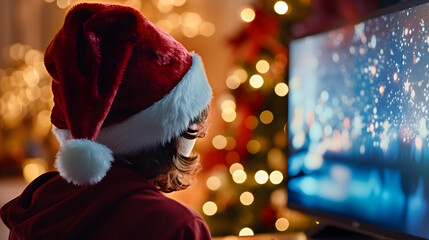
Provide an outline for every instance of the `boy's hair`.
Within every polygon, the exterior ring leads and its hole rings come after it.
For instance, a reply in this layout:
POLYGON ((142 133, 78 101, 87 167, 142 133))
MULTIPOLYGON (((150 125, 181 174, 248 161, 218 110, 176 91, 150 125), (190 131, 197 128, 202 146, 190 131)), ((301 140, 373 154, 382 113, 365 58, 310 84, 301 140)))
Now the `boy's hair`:
POLYGON ((178 152, 178 138, 183 137, 188 139, 201 138, 205 136, 207 131, 208 126, 207 121, 209 113, 209 107, 205 108, 199 116, 193 120, 190 124, 194 124, 197 126, 197 130, 189 128, 177 138, 173 139, 165 144, 141 151, 131 155, 115 156, 114 164, 131 169, 139 174, 152 181, 155 186, 161 191, 166 193, 185 189, 192 185, 195 181, 195 176, 201 169, 200 159, 199 154, 194 152, 188 157, 184 156, 178 152))

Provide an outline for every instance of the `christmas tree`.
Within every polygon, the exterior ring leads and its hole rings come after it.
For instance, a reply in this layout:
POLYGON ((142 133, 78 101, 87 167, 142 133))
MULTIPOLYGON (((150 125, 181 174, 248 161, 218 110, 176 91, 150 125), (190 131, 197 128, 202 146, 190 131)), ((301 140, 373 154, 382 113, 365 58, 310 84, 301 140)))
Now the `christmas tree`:
MULTIPOLYGON (((288 86, 286 82, 288 58, 288 51, 287 42, 292 38, 291 27, 293 23, 305 17, 309 9, 309 3, 305 1, 262 1, 251 7, 241 10, 241 19, 247 23, 239 34, 230 40, 234 53, 236 66, 226 78, 226 85, 231 91, 217 100, 220 105, 222 118, 225 122, 225 132, 213 137, 213 146, 218 150, 210 154, 225 160, 225 167, 215 167, 207 179, 207 187, 211 190, 207 201, 202 207, 208 223, 214 236, 223 235, 239 235, 243 236, 266 232, 284 231, 289 228, 288 214, 285 210, 287 194, 285 184, 287 139, 287 100, 288 86), (228 220, 232 224, 225 224, 228 220)), ((303 226, 308 226, 311 220, 307 220, 303 226)))
POLYGON ((354 22, 364 13, 375 8, 376 3, 367 1, 329 1, 317 0, 312 2, 299 0, 279 1, 258 1, 254 6, 241 10, 241 19, 247 23, 239 34, 230 40, 234 53, 236 66, 226 78, 225 83, 231 92, 218 98, 217 103, 220 108, 225 125, 224 132, 214 137, 212 143, 217 150, 209 153, 211 159, 215 158, 224 160, 224 165, 214 167, 207 179, 206 184, 210 191, 208 198, 201 208, 214 236, 236 235, 249 236, 259 233, 304 230, 319 223, 286 207, 287 199, 286 183, 287 135, 287 96, 289 89, 287 82, 288 60, 288 43, 293 38, 321 31, 345 21, 354 22))

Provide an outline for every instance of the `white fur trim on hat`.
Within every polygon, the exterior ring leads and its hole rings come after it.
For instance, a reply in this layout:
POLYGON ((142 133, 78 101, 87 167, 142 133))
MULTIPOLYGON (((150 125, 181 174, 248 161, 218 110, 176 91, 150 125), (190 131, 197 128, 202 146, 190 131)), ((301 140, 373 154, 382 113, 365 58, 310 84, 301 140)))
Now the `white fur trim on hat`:
MULTIPOLYGON (((151 106, 134 115, 123 122, 102 128, 97 136, 96 141, 108 147, 116 154, 125 154, 138 152, 140 150, 149 148, 158 144, 163 144, 176 137, 186 130, 189 124, 194 118, 198 117, 202 110, 208 106, 212 97, 212 91, 206 76, 201 58, 196 53, 192 53, 192 66, 182 79, 173 90, 151 106)), ((59 139, 60 143, 65 141, 71 135, 67 129, 56 129, 54 132, 56 136, 65 139, 59 139)))

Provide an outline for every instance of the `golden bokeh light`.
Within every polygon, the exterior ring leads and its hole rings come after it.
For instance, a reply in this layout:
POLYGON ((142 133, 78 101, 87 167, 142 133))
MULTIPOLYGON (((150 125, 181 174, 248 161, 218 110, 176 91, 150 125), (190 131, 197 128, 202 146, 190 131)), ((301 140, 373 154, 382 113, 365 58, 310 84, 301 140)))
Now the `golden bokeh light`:
POLYGON ((282 1, 277 1, 274 5, 274 9, 277 14, 282 15, 286 14, 289 8, 288 4, 286 2, 282 1))
POLYGON ((236 105, 235 101, 234 101, 230 99, 228 99, 224 100, 221 104, 221 109, 224 113, 225 112, 229 113, 235 110, 236 109, 236 105))
POLYGON ((231 175, 237 170, 244 170, 244 168, 242 164, 238 163, 235 163, 231 165, 229 169, 231 175))
POLYGON ((212 143, 215 148, 221 150, 219 149, 223 149, 225 148, 227 144, 227 140, 225 136, 221 135, 217 135, 212 139, 212 143))
POLYGON ((226 85, 229 89, 233 90, 238 88, 239 87, 241 83, 240 78, 236 75, 231 75, 227 77, 226 81, 226 85))
POLYGON ((202 24, 201 22, 199 33, 203 36, 208 37, 212 36, 215 32, 216 29, 214 24, 210 22, 203 22, 202 24))
POLYGON ((254 10, 251 8, 246 8, 241 11, 241 19, 246 22, 250 22, 253 21, 256 15, 254 10))
POLYGON ((235 138, 234 138, 230 136, 228 136, 227 138, 226 136, 227 142, 227 144, 225 148, 224 149, 229 151, 233 150, 236 146, 236 142, 235 138))
POLYGON ((186 0, 172 0, 172 5, 176 7, 179 7, 185 4, 186 2, 186 0))
POLYGON ((26 160, 23 164, 23 174, 26 181, 29 182, 33 181, 36 178, 47 171, 47 167, 48 168, 46 163, 43 159, 39 158, 31 158, 26 160))
POLYGON ((247 71, 241 68, 237 68, 233 73, 233 75, 237 76, 240 80, 241 83, 244 83, 247 79, 248 76, 247 71))
POLYGON ((268 61, 264 60, 259 60, 256 64, 256 70, 260 73, 267 73, 269 71, 270 65, 268 61))
POLYGON ((239 236, 254 236, 254 233, 252 229, 247 227, 243 228, 242 228, 239 233, 239 236))
POLYGON ((218 210, 217 205, 213 202, 211 201, 207 201, 209 202, 204 203, 202 207, 202 209, 205 215, 209 216, 213 216, 217 211, 218 210))
POLYGON ((268 110, 264 110, 260 115, 259 117, 262 123, 266 124, 270 124, 273 121, 274 117, 273 113, 272 112, 268 110))
POLYGON ((215 176, 212 176, 208 178, 206 182, 207 187, 211 190, 214 191, 218 190, 221 186, 222 183, 219 177, 215 176))
POLYGON ((249 153, 254 154, 258 153, 260 151, 261 147, 261 145, 259 141, 257 140, 250 140, 247 144, 246 146, 249 153))
POLYGON ((284 177, 283 178, 283 174, 280 171, 276 170, 272 172, 271 173, 269 177, 269 178, 271 182, 272 183, 276 185, 281 183, 282 182, 284 177))
POLYGON ((172 11, 174 6, 173 5, 171 0, 159 0, 157 3, 157 7, 159 11, 163 13, 167 13, 172 11))
POLYGON ((247 177, 247 175, 245 171, 240 169, 237 170, 232 173, 232 175, 233 181, 238 184, 240 184, 244 183, 247 177))
POLYGON ((289 86, 288 88, 287 84, 283 83, 279 83, 275 86, 274 90, 276 94, 277 95, 281 97, 283 97, 287 95, 289 91, 289 86))
POLYGON ((268 173, 267 172, 263 170, 260 170, 256 172, 254 177, 256 182, 259 184, 264 184, 268 181, 269 177, 268 173))
POLYGON ((259 121, 257 120, 259 119, 254 116, 250 116, 246 117, 246 118, 244 122, 245 126, 249 129, 255 129, 258 125, 259 121))
POLYGON ((252 204, 254 200, 254 197, 252 193, 247 191, 243 192, 240 196, 240 201, 243 205, 247 206, 252 204))
POLYGON ((268 160, 268 166, 272 169, 280 170, 281 171, 285 170, 286 166, 286 157, 285 155, 280 148, 271 148, 268 152, 267 156, 268 160))
POLYGON ((286 231, 289 227, 289 221, 285 218, 280 218, 275 222, 275 226, 278 231, 286 231))
POLYGON ((221 115, 222 119, 226 122, 232 122, 236 119, 237 115, 235 111, 229 113, 225 112, 222 112, 221 115))
POLYGON ((261 88, 264 83, 264 80, 262 76, 258 74, 255 74, 250 77, 249 82, 251 86, 252 87, 256 89, 261 88))
POLYGON ((287 198, 287 194, 286 189, 282 188, 280 188, 273 191, 270 196, 270 201, 273 206, 277 208, 283 208, 286 206, 287 198))
POLYGON ((70 6, 71 2, 71 0, 57 0, 57 6, 62 9, 64 9, 70 6))

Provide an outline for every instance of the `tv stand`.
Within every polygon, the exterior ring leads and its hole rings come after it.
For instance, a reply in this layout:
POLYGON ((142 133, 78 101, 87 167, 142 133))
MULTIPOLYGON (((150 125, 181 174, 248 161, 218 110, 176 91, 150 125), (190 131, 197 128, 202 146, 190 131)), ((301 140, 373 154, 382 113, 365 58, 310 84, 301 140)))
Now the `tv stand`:
POLYGON ((318 226, 314 228, 307 232, 306 233, 308 240, 346 240, 344 239, 351 240, 380 240, 380 238, 378 238, 371 236, 359 233, 345 229, 329 225, 319 224, 318 226))

